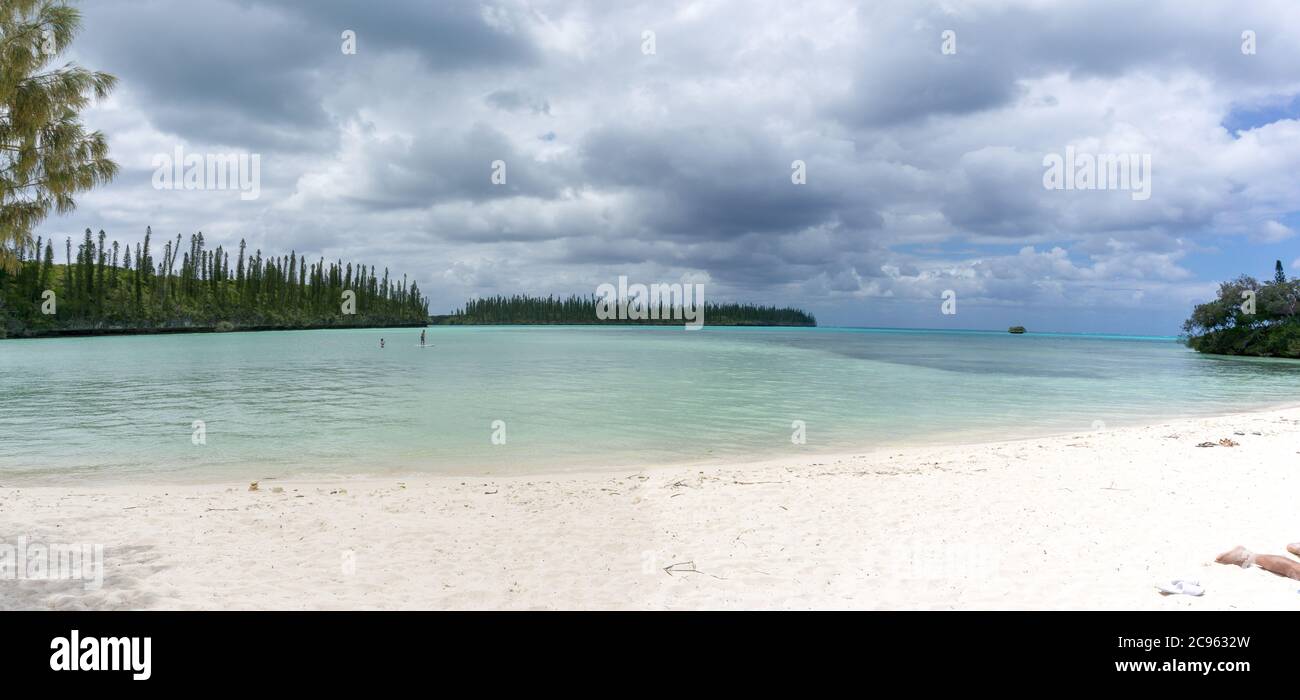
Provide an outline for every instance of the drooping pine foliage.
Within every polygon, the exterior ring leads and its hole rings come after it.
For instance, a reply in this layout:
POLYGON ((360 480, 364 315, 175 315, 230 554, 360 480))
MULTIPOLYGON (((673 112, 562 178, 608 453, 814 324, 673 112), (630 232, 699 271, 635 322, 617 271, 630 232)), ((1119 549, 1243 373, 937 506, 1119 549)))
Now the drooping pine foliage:
POLYGON ((1216 299, 1196 306, 1191 317, 1184 324, 1185 342, 1196 351, 1218 354, 1300 358, 1300 279, 1287 279, 1279 260, 1275 266, 1274 279, 1264 284, 1252 277, 1244 275, 1221 285, 1216 299))
POLYGON ((135 246, 109 242, 103 230, 94 236, 89 228, 74 249, 71 237, 64 242, 64 263, 55 265, 55 242, 38 240, 16 247, 17 271, 0 271, 0 337, 74 331, 186 328, 230 329, 268 327, 365 326, 425 323, 428 303, 415 283, 390 278, 389 271, 338 261, 309 261, 295 253, 277 257, 247 250, 242 240, 238 251, 207 248, 202 232, 191 236, 186 247, 179 233, 174 241, 165 242, 157 259, 150 230, 135 246), (355 296, 355 313, 343 314, 344 292, 351 289, 355 296), (55 315, 42 313, 49 297, 45 290, 53 291, 55 315))
MULTIPOLYGON (((600 319, 597 315, 598 297, 571 296, 567 298, 514 295, 471 300, 450 316, 440 319, 441 323, 457 325, 512 324, 622 324, 645 325, 683 325, 682 317, 663 310, 658 320, 600 319)), ((815 317, 798 309, 731 303, 718 304, 705 302, 704 325, 803 326, 816 326, 815 317)))
POLYGON ((70 64, 53 68, 52 63, 70 44, 80 25, 80 13, 62 0, 3 0, 0 4, 0 267, 15 271, 15 248, 29 246, 31 231, 52 211, 64 214, 75 209, 74 195, 109 181, 117 171, 117 165, 109 159, 107 142, 101 132, 86 132, 78 115, 93 97, 104 99, 116 84, 116 77, 70 64))

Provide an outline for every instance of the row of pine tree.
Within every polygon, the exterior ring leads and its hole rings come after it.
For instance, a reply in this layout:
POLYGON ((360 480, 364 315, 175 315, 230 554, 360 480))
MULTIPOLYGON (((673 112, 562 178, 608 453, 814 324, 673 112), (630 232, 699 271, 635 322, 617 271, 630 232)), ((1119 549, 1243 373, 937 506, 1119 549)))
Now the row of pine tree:
MULTIPOLYGON (((374 267, 321 259, 313 263, 293 252, 286 256, 264 256, 260 249, 249 253, 243 240, 233 257, 221 245, 209 250, 202 232, 191 235, 187 247, 181 235, 164 243, 158 260, 150 229, 136 245, 123 245, 87 228, 75 250, 71 237, 63 242, 64 263, 56 264, 54 241, 40 238, 16 247, 17 269, 0 269, 0 335, 38 335, 49 332, 183 328, 237 328, 402 325, 428 321, 428 303, 415 283, 392 279, 387 268, 380 277, 374 267)), ((600 319, 597 314, 598 297, 513 295, 474 299, 441 322, 453 324, 682 324, 666 309, 658 320, 600 319)), ((737 303, 705 303, 706 325, 816 326, 816 318, 800 309, 737 303)))
POLYGON ((74 251, 71 237, 64 242, 64 262, 56 265, 54 241, 38 238, 16 248, 17 269, 0 269, 0 332, 23 335, 54 331, 105 329, 152 329, 172 327, 289 327, 330 325, 351 326, 419 323, 428 319, 428 303, 415 283, 391 278, 386 268, 381 276, 371 267, 321 259, 311 263, 295 252, 285 256, 263 256, 261 249, 249 253, 243 240, 233 258, 221 245, 209 250, 201 232, 191 236, 186 247, 181 236, 165 242, 157 260, 151 230, 135 246, 109 242, 102 229, 96 237, 88 228, 74 251))
MULTIPOLYGON (((600 297, 570 297, 511 295, 469 300, 464 307, 441 321, 450 324, 601 324, 682 325, 680 314, 676 319, 665 309, 658 320, 600 319, 596 313, 600 297)), ((735 303, 705 303, 704 321, 706 325, 816 326, 816 320, 814 316, 798 309, 735 303)))

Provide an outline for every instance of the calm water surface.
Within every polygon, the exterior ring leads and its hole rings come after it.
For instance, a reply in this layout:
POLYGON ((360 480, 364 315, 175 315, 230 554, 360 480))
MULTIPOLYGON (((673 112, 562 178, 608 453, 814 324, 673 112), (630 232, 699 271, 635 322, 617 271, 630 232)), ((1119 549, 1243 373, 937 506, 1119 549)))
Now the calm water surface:
POLYGON ((336 330, 0 341, 0 484, 100 480, 206 481, 322 473, 524 473, 730 459, 1091 430, 1097 420, 1111 426, 1269 407, 1300 400, 1300 362, 1219 358, 1195 354, 1170 339, 932 331, 813 329, 518 327, 430 327, 430 348, 418 348, 418 329, 336 330), (806 423, 807 445, 791 444, 792 420, 806 423), (194 421, 204 422, 207 444, 193 445, 194 421), (494 420, 504 422, 505 445, 492 444, 494 420))

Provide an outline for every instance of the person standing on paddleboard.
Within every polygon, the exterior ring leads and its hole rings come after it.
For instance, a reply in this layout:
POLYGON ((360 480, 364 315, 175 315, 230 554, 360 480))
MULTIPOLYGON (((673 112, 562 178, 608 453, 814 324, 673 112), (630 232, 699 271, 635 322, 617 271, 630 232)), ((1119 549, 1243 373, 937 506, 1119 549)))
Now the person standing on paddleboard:
POLYGON ((426 342, 425 341, 426 337, 425 335, 426 331, 422 330, 420 338, 420 344, 421 346, 425 346, 426 342))

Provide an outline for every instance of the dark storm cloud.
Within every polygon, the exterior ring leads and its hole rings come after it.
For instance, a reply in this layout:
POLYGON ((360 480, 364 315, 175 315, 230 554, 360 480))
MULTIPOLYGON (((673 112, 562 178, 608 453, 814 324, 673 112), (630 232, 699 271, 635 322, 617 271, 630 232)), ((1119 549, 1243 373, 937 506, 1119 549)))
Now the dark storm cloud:
POLYGON ((485 101, 494 107, 508 112, 529 111, 535 114, 550 114, 550 104, 543 98, 525 93, 517 90, 497 90, 486 96, 485 101))
POLYGON ((1041 182, 1041 155, 1017 153, 1006 149, 995 148, 964 154, 958 163, 951 179, 951 189, 947 192, 940 210, 953 225, 964 230, 992 236, 1024 239, 1045 233, 1053 233, 1048 198, 1061 193, 1028 188, 1024 184, 1041 182))
POLYGON ((273 145, 286 150, 306 145, 296 142, 301 135, 323 132, 331 121, 321 105, 310 57, 321 50, 282 12, 209 0, 186 3, 182 13, 175 3, 145 0, 91 3, 82 8, 88 30, 78 47, 95 67, 119 75, 123 80, 123 88, 137 95, 150 120, 162 130, 209 143, 250 147, 273 145))
POLYGON ((980 52, 959 42, 958 47, 970 54, 960 59, 938 53, 938 32, 931 31, 914 35, 908 41, 898 42, 894 50, 874 52, 863 58, 850 95, 831 104, 831 114, 854 126, 887 127, 934 115, 958 115, 987 109, 1006 104, 1018 94, 1014 70, 999 52, 980 52))
POLYGON ((562 184, 563 170, 547 166, 519 152, 505 135, 488 125, 476 124, 467 129, 448 133, 422 134, 413 139, 390 137, 368 141, 366 168, 364 172, 353 172, 357 187, 343 193, 344 197, 369 209, 420 208, 458 200, 477 201, 525 196, 554 198, 562 184), (497 184, 491 179, 495 167, 504 171, 504 182, 497 184))
POLYGON ((322 102, 341 80, 353 79, 347 69, 372 57, 407 51, 420 56, 427 71, 447 71, 529 63, 538 57, 526 36, 511 33, 507 26, 492 26, 475 3, 398 1, 367 3, 338 0, 289 1, 285 0, 107 0, 82 6, 86 26, 94 28, 78 46, 98 68, 129 78, 126 88, 139 94, 153 122, 161 129, 205 142, 259 149, 293 150, 334 148, 334 125, 322 102), (357 32, 357 54, 349 56, 342 53, 344 30, 357 32))
POLYGON ((1238 24, 1226 27, 1175 2, 1134 3, 1101 1, 1022 6, 972 3, 953 13, 940 5, 884 3, 863 8, 860 19, 870 38, 854 58, 854 83, 850 94, 829 104, 829 113, 858 128, 896 126, 934 115, 960 115, 1007 105, 1021 93, 1017 81, 1062 72, 1081 78, 1113 78, 1134 70, 1191 70, 1222 80, 1242 81, 1264 85, 1297 78, 1284 59, 1252 61, 1241 57, 1241 31, 1251 29, 1264 41, 1295 55, 1284 28, 1271 19, 1267 7, 1241 5, 1238 24), (956 53, 944 54, 941 50, 945 30, 954 32, 956 53))
POLYGON ((611 126, 592 131, 582 145, 582 168, 592 186, 633 188, 642 204, 645 223, 667 237, 694 240, 725 239, 756 232, 794 232, 810 226, 837 222, 842 214, 856 224, 871 223, 879 219, 852 202, 843 187, 816 159, 805 163, 814 185, 794 185, 792 163, 804 154, 797 150, 782 151, 760 133, 743 129, 699 127, 650 131, 611 126))
POLYGON ((412 51, 423 58, 427 69, 436 71, 528 65, 541 59, 540 53, 520 24, 526 15, 505 5, 457 0, 390 0, 359 2, 355 0, 237 0, 240 4, 253 7, 272 6, 291 14, 311 34, 321 33, 326 44, 334 53, 339 53, 339 38, 342 31, 349 29, 358 33, 358 55, 368 52, 412 51))

